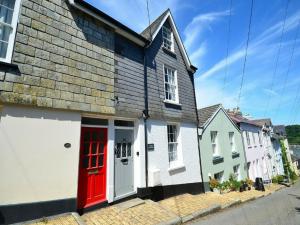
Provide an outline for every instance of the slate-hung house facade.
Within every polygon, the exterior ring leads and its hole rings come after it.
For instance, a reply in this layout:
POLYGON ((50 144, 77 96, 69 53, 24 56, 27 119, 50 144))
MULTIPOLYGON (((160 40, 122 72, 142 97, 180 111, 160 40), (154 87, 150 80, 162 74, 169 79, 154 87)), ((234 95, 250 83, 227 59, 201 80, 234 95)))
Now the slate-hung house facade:
POLYGON ((229 116, 221 104, 217 104, 209 107, 203 108, 198 111, 199 117, 199 126, 200 132, 199 132, 201 159, 204 162, 202 168, 204 185, 206 191, 210 191, 209 182, 210 178, 216 178, 219 182, 228 181, 230 174, 235 174, 238 180, 244 180, 247 176, 247 167, 241 133, 239 129, 229 116))
POLYGON ((149 27, 142 34, 138 34, 102 12, 81 0, 2 0, 0 4, 1 9, 0 16, 0 141, 1 150, 0 165, 0 223, 10 223, 63 212, 84 209, 91 206, 108 203, 136 194, 140 195, 162 197, 182 191, 198 192, 202 191, 199 151, 197 143, 197 116, 193 77, 196 68, 192 66, 182 44, 169 9, 151 25, 151 34, 149 27))

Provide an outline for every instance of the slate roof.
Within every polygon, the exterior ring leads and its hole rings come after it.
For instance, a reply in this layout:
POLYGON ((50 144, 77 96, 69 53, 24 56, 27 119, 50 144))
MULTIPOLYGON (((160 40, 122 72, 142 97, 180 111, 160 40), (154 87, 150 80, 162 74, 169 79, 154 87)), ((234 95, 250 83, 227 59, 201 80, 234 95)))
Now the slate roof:
POLYGON ((151 40, 151 35, 153 35, 153 34, 158 28, 161 23, 168 12, 170 12, 170 9, 168 9, 164 12, 155 20, 143 31, 142 30, 141 35, 145 38, 149 40, 151 40), (151 34, 150 36, 150 32, 151 30, 151 34))
POLYGON ((270 118, 267 118, 263 119, 251 120, 258 124, 262 126, 266 125, 267 126, 272 126, 272 123, 270 118))
POLYGON ((245 123, 253 125, 259 127, 261 127, 261 125, 257 123, 252 120, 250 120, 246 118, 239 114, 236 114, 232 112, 227 112, 227 113, 234 122, 238 125, 241 123, 245 123))
POLYGON ((222 105, 221 104, 218 104, 214 105, 207 107, 199 109, 198 108, 199 123, 199 127, 203 127, 204 125, 214 114, 222 105))
POLYGON ((284 125, 277 125, 273 127, 273 132, 277 134, 282 136, 286 136, 286 132, 285 127, 284 125))

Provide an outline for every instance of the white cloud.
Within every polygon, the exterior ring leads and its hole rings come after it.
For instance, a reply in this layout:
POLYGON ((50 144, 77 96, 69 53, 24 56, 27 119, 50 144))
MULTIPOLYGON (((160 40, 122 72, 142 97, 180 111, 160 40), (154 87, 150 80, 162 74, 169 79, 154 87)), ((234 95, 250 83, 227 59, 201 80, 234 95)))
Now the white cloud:
POLYGON ((265 88, 262 90, 268 94, 272 95, 273 96, 278 96, 279 94, 273 90, 266 88, 265 88))
POLYGON ((207 50, 207 46, 206 42, 202 42, 202 44, 200 44, 199 48, 193 52, 190 56, 190 60, 193 62, 198 62, 197 66, 200 67, 200 62, 198 61, 202 61, 200 59, 206 54, 207 50))
MULTIPOLYGON (((262 50, 272 46, 272 43, 267 43, 269 40, 269 42, 274 39, 280 37, 281 33, 281 29, 283 21, 280 21, 267 29, 261 34, 255 38, 251 41, 250 42, 248 50, 248 55, 254 54, 259 52, 259 54, 263 54, 265 52, 262 50)), ((228 66, 245 57, 244 56, 245 51, 244 46, 228 56, 227 63, 226 62, 226 57, 215 64, 209 69, 203 73, 200 77, 202 80, 207 78, 213 75, 228 66)), ((300 11, 299 11, 288 18, 287 17, 285 32, 288 32, 296 28, 297 26, 300 14, 300 11)))
POLYGON ((212 12, 195 16, 192 20, 186 27, 184 31, 185 38, 184 43, 185 47, 190 51, 193 46, 193 45, 197 38, 201 35, 202 31, 206 28, 211 29, 210 26, 211 23, 216 21, 220 19, 222 17, 229 15, 229 11, 227 9, 226 11, 216 12, 212 12))

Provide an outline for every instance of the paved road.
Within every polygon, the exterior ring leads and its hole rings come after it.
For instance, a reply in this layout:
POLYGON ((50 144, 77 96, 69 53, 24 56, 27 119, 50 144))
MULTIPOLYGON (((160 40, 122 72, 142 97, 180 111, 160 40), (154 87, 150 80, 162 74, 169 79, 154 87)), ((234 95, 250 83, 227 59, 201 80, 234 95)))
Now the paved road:
POLYGON ((192 223, 194 225, 262 225, 300 225, 300 182, 298 181, 295 185, 289 188, 284 189, 266 197, 258 199, 254 201, 240 205, 206 217, 200 219, 192 223))

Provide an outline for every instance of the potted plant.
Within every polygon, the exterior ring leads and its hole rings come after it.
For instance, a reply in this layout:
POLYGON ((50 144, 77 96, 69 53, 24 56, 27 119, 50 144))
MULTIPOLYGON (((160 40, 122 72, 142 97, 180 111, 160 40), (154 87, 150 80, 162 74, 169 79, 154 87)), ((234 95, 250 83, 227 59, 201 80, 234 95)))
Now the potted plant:
POLYGON ((214 192, 220 193, 219 189, 220 185, 219 181, 218 180, 213 178, 214 179, 210 179, 209 183, 210 187, 213 191, 214 192))
POLYGON ((251 186, 252 187, 254 183, 251 179, 247 178, 246 177, 245 183, 247 184, 248 188, 248 190, 251 190, 251 186))

